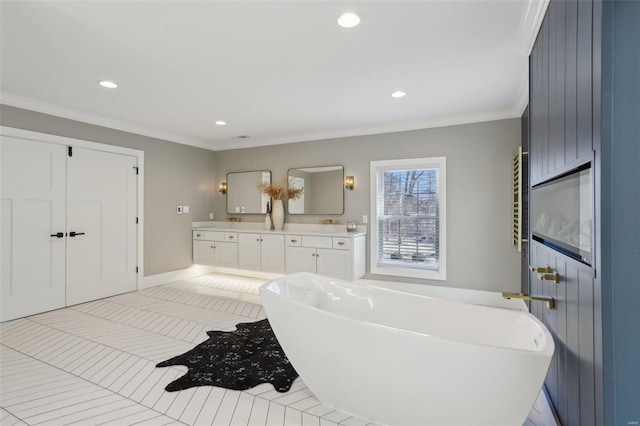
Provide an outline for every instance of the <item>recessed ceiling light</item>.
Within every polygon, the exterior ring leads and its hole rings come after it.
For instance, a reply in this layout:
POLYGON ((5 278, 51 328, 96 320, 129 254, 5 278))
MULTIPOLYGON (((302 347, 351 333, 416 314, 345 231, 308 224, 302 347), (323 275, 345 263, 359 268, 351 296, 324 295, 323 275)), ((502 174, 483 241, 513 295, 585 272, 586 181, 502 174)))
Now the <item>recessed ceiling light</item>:
POLYGON ((223 126, 227 124, 225 121, 219 120, 214 123, 219 126, 223 126))
POLYGON ((407 95, 406 94, 406 93, 402 91, 394 91, 391 95, 391 97, 396 98, 401 98, 407 95))
POLYGON ((105 88, 108 88, 113 89, 118 87, 118 86, 115 82, 107 80, 104 80, 97 83, 101 86, 105 88))
POLYGON ((356 26, 360 23, 360 17, 356 14, 352 12, 346 12, 339 17, 337 22, 341 27, 346 28, 352 28, 356 26))

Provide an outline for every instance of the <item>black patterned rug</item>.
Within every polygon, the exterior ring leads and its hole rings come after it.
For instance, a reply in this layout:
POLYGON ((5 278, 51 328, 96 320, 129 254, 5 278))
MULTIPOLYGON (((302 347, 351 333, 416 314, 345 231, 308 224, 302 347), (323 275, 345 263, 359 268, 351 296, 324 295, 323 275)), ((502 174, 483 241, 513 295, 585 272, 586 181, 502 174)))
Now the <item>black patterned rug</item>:
POLYGON ((188 352, 157 364, 156 367, 165 367, 175 365, 183 365, 188 367, 188 372, 183 376, 168 384, 165 389, 170 392, 182 390, 197 386, 216 386, 236 390, 246 390, 263 383, 271 383, 278 392, 287 392, 298 374, 290 363, 275 336, 267 319, 251 323, 241 323, 236 325, 237 330, 232 332, 208 331, 209 339, 201 343, 188 352))

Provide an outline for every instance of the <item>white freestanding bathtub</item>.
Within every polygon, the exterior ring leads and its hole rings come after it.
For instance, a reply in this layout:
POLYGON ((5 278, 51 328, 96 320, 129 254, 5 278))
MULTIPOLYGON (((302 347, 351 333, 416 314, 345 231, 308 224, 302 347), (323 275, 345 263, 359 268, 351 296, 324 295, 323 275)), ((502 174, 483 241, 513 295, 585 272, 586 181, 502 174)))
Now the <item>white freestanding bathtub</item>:
POLYGON ((554 349, 553 340, 545 326, 529 313, 519 311, 460 303, 339 281, 307 273, 282 276, 261 286, 260 292, 267 317, 285 353, 305 383, 321 402, 359 416, 394 426, 459 425, 522 425, 534 403, 543 383, 554 349))

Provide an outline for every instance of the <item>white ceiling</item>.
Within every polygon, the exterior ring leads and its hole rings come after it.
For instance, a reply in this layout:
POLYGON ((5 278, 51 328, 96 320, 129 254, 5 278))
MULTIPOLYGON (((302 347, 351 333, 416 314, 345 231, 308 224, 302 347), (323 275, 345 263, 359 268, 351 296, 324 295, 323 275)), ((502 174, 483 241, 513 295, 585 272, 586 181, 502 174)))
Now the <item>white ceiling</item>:
POLYGON ((423 128, 520 116, 527 99, 528 53, 546 5, 545 0, 457 1, 71 1, 1 1, 1 103, 211 149, 225 149, 423 128), (335 24, 339 15, 347 9, 359 13, 362 23, 354 29, 344 29, 335 24), (112 91, 97 86, 98 80, 115 80, 120 87, 112 91), (407 96, 398 100, 389 96, 395 90, 407 91, 407 96), (215 126, 216 119, 227 121, 227 126, 215 126))

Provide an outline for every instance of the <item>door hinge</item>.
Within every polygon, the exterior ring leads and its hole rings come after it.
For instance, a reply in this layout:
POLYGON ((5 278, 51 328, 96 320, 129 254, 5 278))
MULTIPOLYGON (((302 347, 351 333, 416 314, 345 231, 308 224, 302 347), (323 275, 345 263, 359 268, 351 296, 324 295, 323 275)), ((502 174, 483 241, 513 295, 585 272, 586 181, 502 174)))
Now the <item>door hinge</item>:
POLYGON ((133 170, 134 168, 137 176, 139 173, 139 168, 137 166, 133 166, 133 170))
POLYGON ((136 268, 136 273, 138 273, 139 269, 137 265, 136 268))
POLYGON ((73 153, 72 151, 72 147, 70 145, 68 148, 68 156, 71 157, 72 157, 73 153))
POLYGON ((137 216, 136 218, 136 224, 140 223, 139 222, 139 218, 137 216))

